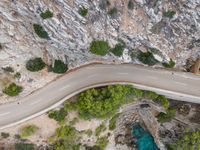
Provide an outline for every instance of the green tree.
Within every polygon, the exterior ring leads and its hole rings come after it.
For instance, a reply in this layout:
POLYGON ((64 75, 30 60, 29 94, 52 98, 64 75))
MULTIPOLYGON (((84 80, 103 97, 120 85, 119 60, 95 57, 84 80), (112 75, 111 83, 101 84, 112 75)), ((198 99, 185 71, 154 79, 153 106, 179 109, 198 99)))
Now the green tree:
POLYGON ((61 108, 61 109, 57 111, 58 110, 54 111, 50 111, 48 115, 49 117, 50 118, 51 118, 59 122, 64 121, 64 120, 67 115, 67 113, 65 109, 63 108, 61 108))
POLYGON ((16 83, 13 83, 9 84, 9 86, 5 87, 3 91, 3 93, 4 93, 10 96, 16 96, 20 94, 18 93, 21 93, 23 89, 22 87, 15 84, 16 83))
POLYGON ((93 41, 90 46, 90 52, 97 55, 104 56, 107 54, 110 48, 108 42, 100 40, 96 40, 98 41, 93 41))
POLYGON ((103 123, 98 127, 97 127, 95 131, 95 135, 98 137, 100 134, 106 130, 106 127, 104 123, 103 123))
POLYGON ((31 71, 32 72, 40 71, 40 70, 44 69, 44 68, 46 65, 41 58, 37 57, 38 58, 31 59, 27 61, 26 66, 27 70, 31 71))
POLYGON ((152 100, 155 101, 155 102, 160 104, 167 110, 168 109, 170 104, 168 100, 165 96, 160 95, 158 96, 154 99, 152 100))
POLYGON ((152 66, 156 64, 157 62, 158 64, 158 60, 155 59, 152 53, 148 51, 149 52, 143 52, 145 53, 141 52, 137 57, 141 62, 150 66, 152 66))
POLYGON ((51 65, 51 70, 55 73, 61 74, 66 72, 68 69, 68 65, 63 62, 64 61, 59 60, 55 60, 54 62, 54 66, 52 67, 51 65))
POLYGON ((45 39, 49 39, 49 35, 48 34, 41 25, 37 24, 33 24, 33 27, 36 34, 41 38, 45 39))
POLYGON ((10 134, 5 132, 1 132, 1 137, 6 139, 7 138, 11 135, 10 134))
POLYGON ((157 116, 158 122, 162 123, 169 122, 174 118, 176 113, 176 109, 172 109, 170 107, 167 111, 167 113, 164 113, 162 112, 157 116))
POLYGON ((175 64, 175 63, 171 58, 169 62, 170 63, 162 63, 162 65, 166 68, 174 68, 175 64))
POLYGON ((133 10, 134 8, 134 4, 132 0, 129 0, 128 5, 128 9, 133 10))
POLYGON ((41 13, 40 16, 41 17, 44 19, 52 18, 53 17, 53 13, 49 10, 45 10, 47 11, 41 13))
POLYGON ((113 18, 117 16, 118 10, 116 7, 111 8, 108 12, 108 15, 112 17, 113 18))
POLYGON ((119 116, 119 113, 115 114, 109 121, 109 130, 114 130, 116 127, 116 122, 119 116))
POLYGON ((26 143, 15 143, 15 150, 35 150, 35 146, 36 147, 34 144, 26 143))
POLYGON ((163 12, 163 15, 164 17, 173 18, 173 16, 177 13, 174 11, 170 10, 166 12, 163 12))
POLYGON ((111 51, 114 55, 119 57, 122 56, 124 49, 124 45, 120 43, 119 43, 117 44, 116 44, 114 48, 111 49, 111 51))
POLYGON ((100 147, 101 150, 104 150, 106 147, 108 143, 109 142, 107 137, 101 137, 97 139, 96 145, 99 147, 100 147))
POLYGON ((23 126, 25 127, 21 128, 21 137, 24 138, 31 136, 37 132, 39 128, 37 126, 33 125, 26 125, 28 126, 23 126))

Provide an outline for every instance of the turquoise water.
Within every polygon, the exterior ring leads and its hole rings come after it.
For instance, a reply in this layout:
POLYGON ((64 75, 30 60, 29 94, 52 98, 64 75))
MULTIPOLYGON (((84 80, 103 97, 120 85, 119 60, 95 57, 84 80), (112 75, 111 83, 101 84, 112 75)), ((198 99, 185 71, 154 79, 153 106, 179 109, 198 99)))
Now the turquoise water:
POLYGON ((133 125, 133 127, 132 134, 135 139, 136 139, 135 144, 137 146, 138 150, 159 150, 159 149, 154 141, 153 137, 152 136, 149 132, 144 130, 139 124, 137 124, 133 125))

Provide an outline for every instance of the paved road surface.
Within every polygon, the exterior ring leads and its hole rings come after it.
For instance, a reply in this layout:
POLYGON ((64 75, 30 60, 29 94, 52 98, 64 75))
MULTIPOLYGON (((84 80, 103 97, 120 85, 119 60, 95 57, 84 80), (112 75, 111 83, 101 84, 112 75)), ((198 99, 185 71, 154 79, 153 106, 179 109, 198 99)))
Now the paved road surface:
POLYGON ((19 104, 16 102, 0 106, 0 129, 13 125, 32 118, 44 113, 53 108, 57 106, 61 103, 68 98, 89 87, 102 85, 105 84, 117 82, 125 83, 126 82, 135 84, 138 88, 150 89, 174 98, 181 100, 189 101, 193 102, 200 103, 200 79, 198 76, 188 73, 183 73, 177 72, 173 73, 170 71, 152 69, 152 68, 143 67, 131 65, 102 65, 93 65, 84 67, 75 71, 71 72, 59 79, 53 82, 47 86, 36 92, 19 101, 19 104))

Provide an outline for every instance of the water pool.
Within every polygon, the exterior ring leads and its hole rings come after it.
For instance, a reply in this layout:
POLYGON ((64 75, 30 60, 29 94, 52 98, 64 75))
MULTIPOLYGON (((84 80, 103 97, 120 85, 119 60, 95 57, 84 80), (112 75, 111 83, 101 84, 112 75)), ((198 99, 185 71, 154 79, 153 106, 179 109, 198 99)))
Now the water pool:
POLYGON ((139 124, 134 124, 133 127, 132 133, 133 137, 137 140, 134 142, 138 149, 139 150, 159 150, 159 149, 156 144, 152 136, 149 132, 144 130, 139 124))

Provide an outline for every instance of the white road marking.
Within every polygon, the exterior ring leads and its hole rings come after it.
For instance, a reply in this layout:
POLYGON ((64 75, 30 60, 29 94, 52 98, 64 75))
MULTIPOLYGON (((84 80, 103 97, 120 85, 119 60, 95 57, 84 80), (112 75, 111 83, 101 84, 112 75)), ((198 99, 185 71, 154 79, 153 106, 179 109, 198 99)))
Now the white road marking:
POLYGON ((174 83, 181 85, 186 86, 187 84, 180 82, 174 81, 174 83))
POLYGON ((67 85, 59 89, 59 91, 62 91, 70 87, 70 85, 67 85))
POLYGON ((0 117, 3 116, 10 114, 10 112, 8 112, 0 114, 0 117))
POLYGON ((39 99, 35 101, 30 104, 30 105, 34 105, 40 102, 42 99, 39 99))

